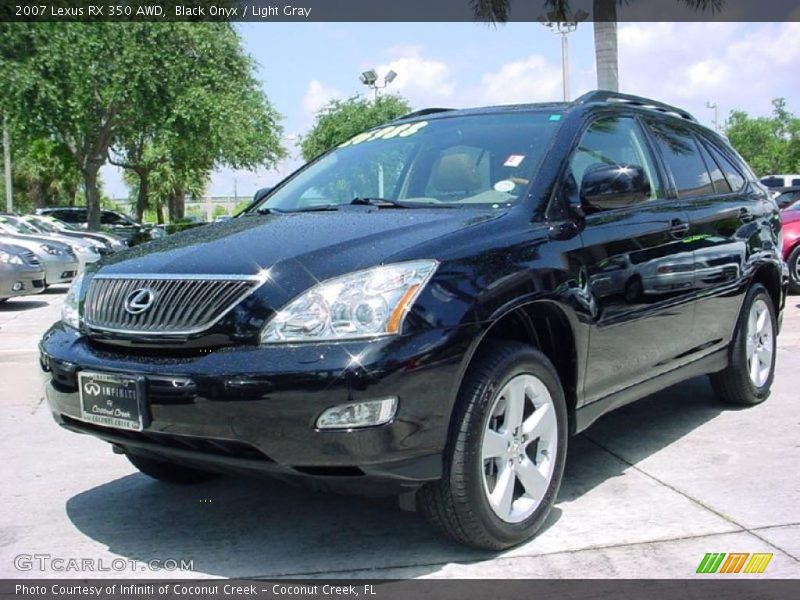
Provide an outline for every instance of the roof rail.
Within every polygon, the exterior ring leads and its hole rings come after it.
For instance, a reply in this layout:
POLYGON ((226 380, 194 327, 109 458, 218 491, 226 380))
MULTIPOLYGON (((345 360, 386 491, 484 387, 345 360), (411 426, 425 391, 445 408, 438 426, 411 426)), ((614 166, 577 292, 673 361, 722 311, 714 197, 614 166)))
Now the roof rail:
POLYGON ((693 115, 687 111, 661 102, 642 97, 605 90, 597 90, 586 93, 574 101, 575 104, 586 104, 592 102, 601 102, 627 104, 676 116, 692 122, 697 122, 693 115))
POLYGON ((418 117, 436 113, 451 111, 456 109, 446 108, 426 108, 416 111, 412 112, 397 118, 393 121, 405 120, 403 119, 418 117))

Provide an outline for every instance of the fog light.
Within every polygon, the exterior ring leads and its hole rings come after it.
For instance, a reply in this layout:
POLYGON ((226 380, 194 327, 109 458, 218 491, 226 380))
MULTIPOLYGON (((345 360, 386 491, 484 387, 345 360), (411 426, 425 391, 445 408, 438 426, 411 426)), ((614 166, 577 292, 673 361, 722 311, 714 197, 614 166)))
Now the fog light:
POLYGON ((17 282, 13 285, 12 290, 13 291, 20 291, 23 289, 23 285, 21 282, 17 282))
POLYGON ((381 425, 391 421, 395 414, 397 406, 397 397, 346 404, 333 407, 326 409, 317 420, 317 429, 345 429, 358 428, 381 425))

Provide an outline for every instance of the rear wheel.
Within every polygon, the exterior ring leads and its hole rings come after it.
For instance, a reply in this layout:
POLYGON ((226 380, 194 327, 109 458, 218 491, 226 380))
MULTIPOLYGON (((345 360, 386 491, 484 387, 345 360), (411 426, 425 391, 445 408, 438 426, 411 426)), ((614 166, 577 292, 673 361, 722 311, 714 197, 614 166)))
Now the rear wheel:
POLYGON ((754 284, 747 293, 740 317, 731 343, 729 364, 726 369, 710 376, 712 385, 717 396, 724 402, 732 404, 747 405, 757 404, 765 400, 769 394, 774 375, 776 348, 776 322, 775 311, 772 300, 762 284, 754 284))
POLYGON ((787 263, 789 270, 789 289, 794 294, 800 294, 800 245, 798 245, 790 254, 788 258, 787 263))
POLYGON ((178 464, 146 457, 134 454, 126 454, 128 460, 142 473, 160 481, 175 484, 189 484, 205 482, 220 477, 217 474, 182 466, 178 464))
POLYGON ((418 504, 421 511, 435 527, 456 541, 478 548, 497 550, 519 544, 534 535, 544 522, 555 500, 562 478, 567 446, 567 412, 563 391, 554 367, 543 353, 523 344, 514 342, 492 342, 487 345, 475 360, 461 390, 455 410, 454 423, 444 459, 443 478, 422 488, 418 495, 418 504))

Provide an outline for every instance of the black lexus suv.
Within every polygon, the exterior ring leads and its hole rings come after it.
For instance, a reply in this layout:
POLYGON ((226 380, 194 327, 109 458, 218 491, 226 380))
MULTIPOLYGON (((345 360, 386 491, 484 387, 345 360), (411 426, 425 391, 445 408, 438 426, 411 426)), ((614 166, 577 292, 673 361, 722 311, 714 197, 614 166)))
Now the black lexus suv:
POLYGON ((102 260, 71 286, 61 320, 48 330, 40 344, 42 366, 50 375, 46 396, 56 420, 67 429, 104 439, 148 476, 172 483, 200 482, 223 472, 266 474, 319 487, 398 495, 403 506, 423 512, 435 526, 459 542, 480 548, 503 549, 527 539, 542 525, 559 492, 569 438, 608 411, 683 380, 708 373, 721 402, 749 405, 766 400, 773 380, 776 344, 788 279, 781 257, 780 218, 774 202, 730 144, 680 109, 644 98, 594 91, 571 103, 421 111, 360 134, 298 170, 237 218, 151 242, 102 260))

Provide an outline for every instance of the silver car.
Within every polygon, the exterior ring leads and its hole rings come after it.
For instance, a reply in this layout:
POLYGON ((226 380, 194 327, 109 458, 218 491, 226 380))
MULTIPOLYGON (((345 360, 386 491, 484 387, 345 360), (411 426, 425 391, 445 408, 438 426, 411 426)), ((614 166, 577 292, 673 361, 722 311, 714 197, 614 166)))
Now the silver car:
POLYGON ((33 252, 43 267, 45 274, 45 286, 60 283, 69 283, 78 275, 79 261, 71 247, 67 244, 41 237, 12 235, 0 231, 0 242, 19 246, 33 252))
POLYGON ((6 233, 17 236, 32 236, 62 243, 71 247, 79 262, 79 270, 83 271, 87 264, 98 261, 101 257, 99 248, 104 247, 103 243, 92 240, 75 238, 49 233, 40 233, 27 224, 19 217, 8 215, 0 215, 0 232, 6 233))
POLYGON ((90 231, 83 230, 76 226, 45 215, 27 215, 21 218, 30 226, 43 233, 47 233, 63 235, 68 237, 89 239, 99 241, 105 245, 106 251, 100 250, 101 254, 121 251, 128 248, 127 243, 120 237, 106 232, 90 231))
POLYGON ((19 246, 0 243, 0 303, 11 297, 40 293, 45 287, 45 277, 43 268, 33 252, 19 246))

